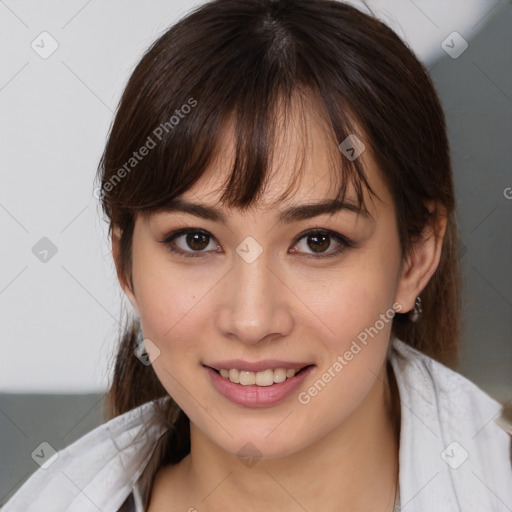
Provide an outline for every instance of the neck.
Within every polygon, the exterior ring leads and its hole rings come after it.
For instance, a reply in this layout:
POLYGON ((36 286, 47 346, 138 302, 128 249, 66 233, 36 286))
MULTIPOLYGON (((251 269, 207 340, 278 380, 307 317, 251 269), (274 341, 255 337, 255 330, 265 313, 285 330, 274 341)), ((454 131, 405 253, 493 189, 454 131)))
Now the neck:
POLYGON ((393 510, 398 473, 399 419, 390 392, 390 379, 385 364, 365 398, 346 420, 327 435, 298 452, 282 458, 257 460, 255 464, 247 466, 241 463, 238 457, 225 451, 214 443, 191 423, 191 451, 181 464, 192 495, 201 497, 202 510, 244 510, 250 502, 252 510, 285 509, 298 505, 307 510, 339 511, 344 510, 358 511, 371 510, 386 512, 393 510))

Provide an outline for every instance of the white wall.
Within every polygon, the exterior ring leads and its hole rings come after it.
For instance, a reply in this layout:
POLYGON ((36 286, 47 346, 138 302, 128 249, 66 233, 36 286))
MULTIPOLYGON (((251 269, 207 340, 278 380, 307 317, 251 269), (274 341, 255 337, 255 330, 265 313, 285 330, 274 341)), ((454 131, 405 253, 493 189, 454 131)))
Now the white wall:
MULTIPOLYGON (((123 298, 116 279, 108 242, 97 199, 93 195, 93 179, 113 113, 130 72, 149 44, 170 25, 195 5, 184 1, 154 0, 65 1, 8 0, 0 3, 0 212, 1 232, 0 255, 0 308, 1 330, 0 391, 33 392, 76 392, 101 391, 105 389, 122 303, 131 311, 130 303, 123 298), (56 246, 57 252, 44 263, 33 254, 32 249, 45 236, 56 246), (39 53, 49 52, 53 43, 49 36, 38 36, 45 30, 58 44, 57 51, 43 59, 31 46, 32 42, 39 53)), ((389 0, 369 3, 380 17, 407 39, 420 58, 430 65, 443 53, 441 43, 451 32, 458 31, 467 41, 484 23, 496 2, 473 0, 401 1, 389 0)))

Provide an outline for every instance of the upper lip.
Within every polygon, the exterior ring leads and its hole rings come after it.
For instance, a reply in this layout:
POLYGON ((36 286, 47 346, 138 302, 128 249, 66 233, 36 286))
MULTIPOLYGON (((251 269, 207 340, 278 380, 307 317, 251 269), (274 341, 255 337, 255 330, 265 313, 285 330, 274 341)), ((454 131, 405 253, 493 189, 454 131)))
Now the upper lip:
POLYGON ((243 371, 259 372, 264 370, 281 368, 288 369, 296 369, 298 370, 314 363, 306 362, 287 362, 273 359, 269 359, 256 362, 251 362, 238 359, 233 359, 229 360, 209 363, 204 365, 217 370, 224 369, 237 369, 243 371))

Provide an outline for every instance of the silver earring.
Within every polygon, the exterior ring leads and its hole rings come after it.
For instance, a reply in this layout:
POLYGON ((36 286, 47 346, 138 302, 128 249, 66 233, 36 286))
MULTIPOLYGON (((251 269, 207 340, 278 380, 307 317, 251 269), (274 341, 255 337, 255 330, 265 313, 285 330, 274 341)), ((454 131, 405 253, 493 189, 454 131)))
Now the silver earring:
POLYGON ((416 322, 422 312, 422 304, 421 297, 417 296, 415 301, 414 308, 413 310, 409 312, 409 318, 412 322, 416 322))

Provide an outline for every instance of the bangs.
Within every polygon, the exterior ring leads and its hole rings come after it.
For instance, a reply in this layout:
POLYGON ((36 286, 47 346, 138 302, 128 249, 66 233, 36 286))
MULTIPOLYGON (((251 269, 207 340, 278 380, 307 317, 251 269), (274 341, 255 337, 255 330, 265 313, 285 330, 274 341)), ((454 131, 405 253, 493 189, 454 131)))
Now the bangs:
MULTIPOLYGON (((123 95, 112 129, 116 136, 110 138, 100 164, 104 169, 101 181, 103 210, 114 224, 125 225, 138 213, 148 215, 165 209, 167 204, 190 189, 205 173, 212 169, 215 159, 227 153, 221 135, 233 133, 234 155, 223 184, 220 201, 228 208, 248 209, 259 201, 270 178, 270 170, 279 156, 276 152, 277 143, 294 121, 300 120, 300 133, 304 135, 302 149, 296 156, 289 186, 272 204, 277 204, 291 194, 302 174, 309 143, 307 113, 322 126, 329 155, 329 168, 322 171, 322 179, 331 179, 332 201, 343 200, 350 183, 354 188, 359 210, 367 211, 363 189, 375 195, 368 182, 361 160, 347 158, 337 147, 351 135, 366 141, 364 123, 349 106, 346 87, 324 53, 311 48, 304 53, 285 30, 263 18, 250 21, 232 21, 232 35, 219 34, 208 47, 203 47, 191 61, 183 64, 178 51, 170 50, 177 39, 181 47, 197 43, 189 26, 187 35, 182 34, 180 24, 175 25, 150 48, 134 72, 123 95), (247 31, 253 32, 254 38, 248 37, 247 31)), ((193 13, 188 22, 193 24, 193 13)))
MULTIPOLYGON (((312 153, 310 128, 312 120, 320 126, 322 136, 320 142, 328 153, 327 169, 322 167, 319 181, 328 181, 329 201, 343 200, 350 183, 356 192, 358 209, 367 211, 363 192, 364 187, 372 193, 360 161, 352 161, 342 155, 337 138, 333 132, 332 122, 317 91, 295 89, 291 92, 279 91, 263 104, 257 104, 248 97, 233 98, 237 103, 230 112, 219 112, 218 118, 203 119, 183 128, 196 128, 196 133, 189 131, 187 135, 190 139, 197 141, 191 149, 190 158, 186 163, 179 162, 180 153, 177 149, 185 147, 178 141, 169 142, 160 158, 165 164, 160 173, 153 173, 153 179, 161 175, 161 180, 155 190, 150 204, 138 204, 136 210, 146 215, 163 210, 176 197, 186 192, 207 173, 211 176, 212 172, 226 174, 226 178, 218 188, 221 204, 228 208, 247 210, 259 203, 273 178, 284 169, 280 162, 285 156, 293 162, 288 187, 279 195, 273 195, 273 203, 264 203, 267 208, 271 209, 290 196, 298 187, 307 160, 312 153), (293 148, 295 155, 291 154, 290 144, 286 145, 287 136, 293 128, 299 135, 298 145, 293 148), (228 164, 226 158, 228 152, 233 155, 228 164), (208 125, 209 121, 216 127, 213 131, 208 125), (171 187, 169 183, 174 177, 176 181, 171 187)), ((340 141, 356 131, 350 127, 344 127, 340 141)), ((140 190, 141 196, 148 198, 148 190, 140 190)), ((177 131, 174 135, 178 139, 181 134, 177 131)), ((358 139, 364 136, 358 132, 358 139)))

